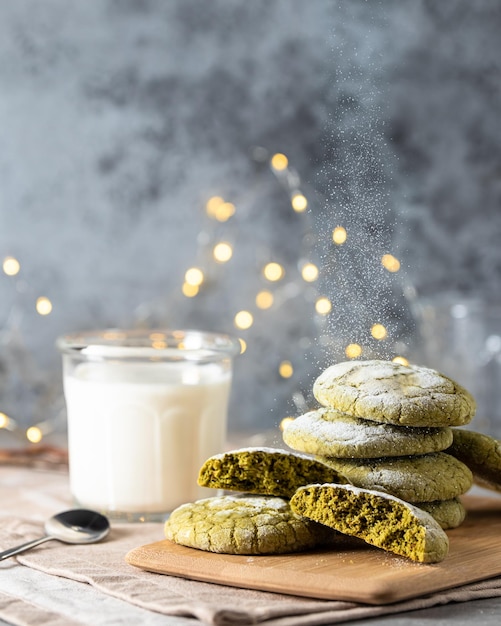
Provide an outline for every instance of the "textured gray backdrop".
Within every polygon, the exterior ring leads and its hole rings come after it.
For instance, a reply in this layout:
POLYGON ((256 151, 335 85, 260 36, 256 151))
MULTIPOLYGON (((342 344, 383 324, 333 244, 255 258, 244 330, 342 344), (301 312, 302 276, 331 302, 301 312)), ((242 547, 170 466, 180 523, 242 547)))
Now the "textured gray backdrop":
MULTIPOLYGON (((441 357, 423 349, 419 320, 423 299, 452 292, 454 307, 466 297, 482 303, 499 298, 501 266, 501 145, 500 128, 501 4, 495 0, 394 0, 337 2, 325 0, 4 0, 0 7, 0 256, 18 258, 22 268, 17 276, 0 275, 0 410, 27 424, 61 415, 59 358, 53 343, 61 332, 109 326, 193 326, 234 332, 233 315, 242 308, 255 312, 255 326, 242 333, 249 350, 238 359, 231 419, 235 429, 272 429, 283 416, 311 405, 310 383, 325 365, 344 356, 344 345, 359 342, 366 357, 403 355, 435 364, 441 357), (254 296, 264 285, 259 269, 270 259, 284 264, 286 277, 276 289, 276 305, 269 311, 255 311, 254 296), (186 268, 204 263, 210 278, 199 296, 190 300, 179 294, 186 268), (205 202, 216 194, 235 204, 236 213, 226 224, 216 224, 205 216, 205 202), (225 267, 212 265, 206 251, 218 238, 233 242, 234 256, 225 267), (304 260, 313 260, 322 269, 318 282, 305 285, 297 270, 304 260), (276 152, 287 154, 290 167, 287 178, 276 176, 267 159, 276 152), (307 213, 292 212, 289 194, 297 187, 309 200, 307 213), (314 301, 320 294, 330 297, 334 308, 327 318, 315 314, 314 301), (393 253, 402 263, 401 272, 390 274, 379 263, 383 253, 393 253), (334 246, 329 234, 337 224, 346 227, 349 237, 343 246, 334 246), (34 304, 39 296, 48 296, 54 308, 48 316, 37 315, 34 304), (372 323, 384 323, 390 336, 381 343, 370 336, 372 323), (277 372, 282 359, 294 364, 294 376, 284 380, 277 372)), ((487 348, 488 358, 498 357, 497 335, 498 321, 462 354, 463 361, 487 348)), ((470 311, 456 309, 452 319, 470 320, 470 311)))

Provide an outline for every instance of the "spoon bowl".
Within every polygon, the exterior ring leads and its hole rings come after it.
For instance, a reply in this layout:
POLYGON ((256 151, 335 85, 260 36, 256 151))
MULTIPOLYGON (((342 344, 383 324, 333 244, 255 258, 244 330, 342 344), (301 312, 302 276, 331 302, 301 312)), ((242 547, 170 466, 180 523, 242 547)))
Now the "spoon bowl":
POLYGON ((107 535, 110 529, 110 525, 108 519, 101 514, 91 510, 85 509, 73 509, 55 515, 46 521, 45 526, 45 531, 48 536, 66 543, 77 544, 93 543, 99 541, 107 535))
POLYGON ((65 543, 74 544, 85 544, 97 542, 104 538, 109 532, 110 528, 110 524, 107 518, 98 512, 86 509, 73 509, 56 514, 45 522, 45 535, 39 538, 16 547, 12 548, 0 553, 0 561, 30 549, 44 542, 51 540, 58 540, 65 543))

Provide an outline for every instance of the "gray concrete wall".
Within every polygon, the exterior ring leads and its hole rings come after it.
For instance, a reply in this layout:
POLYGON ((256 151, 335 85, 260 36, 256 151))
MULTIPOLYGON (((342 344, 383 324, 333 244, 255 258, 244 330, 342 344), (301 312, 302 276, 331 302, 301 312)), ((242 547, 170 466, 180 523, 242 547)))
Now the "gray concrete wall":
POLYGON ((22 268, 17 276, 0 275, 0 410, 27 424, 61 413, 59 357, 54 348, 55 337, 67 331, 112 326, 190 326, 234 332, 233 315, 242 308, 255 311, 255 326, 243 333, 249 349, 238 359, 231 420, 235 429, 273 429, 282 416, 298 411, 298 391, 310 405, 311 382, 324 366, 343 357, 346 343, 359 342, 366 357, 403 355, 426 361, 416 323, 416 299, 451 291, 483 301, 499 298, 501 217, 500 52, 501 5, 493 0, 334 2, 330 0, 89 0, 5 0, 0 5, 0 256, 18 258, 22 268), (276 290, 276 305, 270 311, 256 311, 253 297, 265 284, 259 272, 267 260, 282 262, 287 274, 276 290), (186 268, 204 263, 211 277, 199 296, 189 300, 179 293, 186 268), (216 194, 235 204, 236 214, 224 225, 206 218, 205 201, 216 194), (214 265, 206 251, 220 237, 234 243, 233 259, 223 267, 214 265), (302 260, 313 260, 322 269, 318 282, 306 285, 297 271, 302 260), (287 154, 290 167, 287 180, 276 176, 266 160, 276 152, 287 154), (291 211, 290 192, 296 186, 309 199, 308 212, 291 211), (316 315, 313 302, 321 294, 333 300, 333 312, 326 317, 316 315), (402 262, 400 273, 386 272, 379 261, 383 253, 392 253, 402 262), (345 225, 349 236, 343 247, 332 244, 331 232, 336 225, 345 225), (384 323, 390 335, 383 342, 372 339, 370 329, 374 322, 384 323), (37 297, 46 295, 54 306, 49 316, 35 313, 37 297), (277 367, 283 359, 295 365, 293 378, 281 379, 277 367))

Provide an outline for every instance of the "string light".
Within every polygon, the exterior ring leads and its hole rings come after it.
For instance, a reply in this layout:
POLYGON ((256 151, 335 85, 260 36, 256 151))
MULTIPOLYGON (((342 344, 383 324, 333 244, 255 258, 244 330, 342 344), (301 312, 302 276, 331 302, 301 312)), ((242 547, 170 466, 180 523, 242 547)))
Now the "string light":
POLYGON ((303 279, 307 282, 313 282, 317 280, 319 275, 319 269, 315 264, 311 263, 306 263, 301 270, 301 275, 303 279))
POLYGON ((15 429, 16 425, 15 421, 6 414, 2 412, 0 412, 0 429, 3 429, 11 431, 15 429))
POLYGON ((27 429, 26 434, 26 438, 32 443, 38 443, 42 440, 43 436, 43 434, 41 430, 38 426, 32 426, 27 429))
POLYGON ((291 199, 291 203, 293 210, 299 213, 304 212, 308 206, 308 202, 306 197, 302 193, 298 192, 293 195, 291 199))
POLYGON ((274 300, 274 296, 272 292, 265 290, 261 290, 256 296, 255 302, 257 307, 261 309, 270 309, 273 304, 274 300))
POLYGON ((393 362, 406 366, 410 365, 409 364, 409 361, 405 357, 399 356, 397 356, 392 359, 393 362))
POLYGON ((317 313, 323 316, 327 315, 331 312, 332 308, 332 304, 330 300, 326 297, 321 297, 316 300, 315 305, 315 309, 317 313))
POLYGON ((18 274, 20 270, 20 265, 19 261, 15 258, 11 256, 6 256, 3 261, 2 268, 5 274, 9 276, 14 276, 18 274))
POLYGON ((151 344, 154 349, 161 350, 167 348, 167 342, 163 340, 156 340, 151 342, 153 343, 151 344))
POLYGON ((287 360, 285 360, 280 363, 279 368, 279 375, 283 378, 289 378, 293 376, 294 370, 291 362, 287 360))
POLYGON ((53 306, 49 298, 45 297, 46 296, 42 296, 37 298, 36 303, 36 310, 38 314, 43 316, 48 315, 52 312, 53 306))
POLYGON ((345 228, 341 226, 336 226, 332 232, 332 236, 333 242, 337 245, 341 245, 345 243, 347 238, 347 233, 345 228))
POLYGON ((220 242, 214 246, 213 251, 213 256, 216 262, 221 263, 225 263, 231 259, 233 254, 233 249, 231 245, 227 242, 220 242))
POLYGON ((272 168, 277 171, 284 171, 288 166, 288 159, 283 153, 277 153, 272 156, 270 163, 272 168))
POLYGON ((284 277, 285 272, 284 268, 278 263, 274 262, 269 262, 271 263, 266 264, 263 270, 263 274, 265 278, 271 282, 275 282, 280 280, 284 277))
POLYGON ((185 282, 189 285, 198 287, 203 283, 204 279, 204 273, 200 268, 196 267, 191 267, 186 271, 185 276, 185 282))
POLYGON ((252 326, 254 319, 252 313, 246 310, 242 310, 237 313, 234 318, 234 325, 238 328, 242 330, 247 330, 252 326))
POLYGON ((199 289, 198 285, 193 285, 186 282, 184 282, 182 286, 182 291, 183 295, 189 298, 192 298, 198 295, 199 291, 199 289))
POLYGON ((235 205, 230 202, 224 202, 218 206, 215 212, 215 219, 220 222, 225 222, 229 220, 235 214, 236 210, 235 205))
POLYGON ((355 343, 351 343, 346 346, 345 350, 345 354, 347 358, 351 359, 355 359, 361 356, 362 352, 362 348, 359 344, 355 343))
POLYGON ((224 199, 219 196, 213 196, 207 201, 206 206, 206 212, 209 217, 216 219, 217 209, 224 203, 224 199))
MULTIPOLYGON (((299 190, 301 186, 299 176, 289 165, 289 160, 284 153, 275 153, 268 162, 278 181, 286 188, 292 209, 297 213, 304 213, 308 207, 308 198, 299 190)), ((255 306, 261 310, 266 310, 300 294, 305 287, 300 285, 299 281, 292 279, 274 293, 267 289, 260 290, 255 296, 255 306)), ((214 226, 201 232, 198 239, 199 245, 212 246, 212 261, 221 264, 227 263, 234 256, 234 246, 227 241, 211 241, 210 232, 217 230, 214 226)), ((227 221, 236 214, 236 206, 219 195, 214 195, 208 199, 205 205, 205 214, 207 218, 223 223, 227 221)), ((206 281, 205 269, 193 266, 186 271, 181 289, 183 295, 189 299, 199 295, 202 284, 206 281)), ((265 279, 273 283, 283 279, 286 272, 284 266, 276 262, 269 262, 261 270, 265 279)), ((320 271, 313 262, 302 262, 296 267, 303 281, 312 283, 319 279, 320 271)), ((236 328, 243 330, 251 328, 254 323, 254 317, 251 311, 243 309, 234 315, 233 323, 236 328)), ((9 276, 15 276, 20 272, 21 266, 18 260, 11 256, 5 256, 2 265, 3 272, 9 276)), ((333 305, 330 299, 322 296, 313 301, 317 315, 326 316, 331 313, 333 305)), ((38 443, 47 433, 38 423, 26 429, 26 438, 33 443, 38 443)), ((400 268, 400 260, 388 253, 381 256, 381 264, 389 272, 398 272, 400 268)), ((36 311, 41 315, 47 315, 52 312, 53 305, 49 298, 42 296, 36 300, 36 311)), ((283 379, 290 379, 294 374, 294 364, 288 360, 282 360, 278 366, 278 374, 283 379)), ((332 231, 332 242, 339 247, 347 241, 347 230, 342 226, 336 226, 332 231)), ((363 352, 362 346, 357 343, 351 343, 346 346, 344 351, 347 358, 355 359, 361 356, 363 352)), ((152 347, 162 349, 167 346, 163 333, 152 333, 150 338, 152 347)), ((379 340, 385 339, 389 333, 382 324, 374 324, 371 329, 372 336, 379 340)), ((4 413, 0 413, 0 429, 15 429, 16 422, 4 413)), ((311 338, 303 338, 296 343, 299 350, 307 349, 311 342, 311 338)), ((316 240, 310 232, 303 239, 303 246, 311 247, 316 240)), ((247 352, 247 342, 240 338, 240 354, 247 352)), ((279 423, 282 430, 294 418, 286 417, 279 423)), ((393 360, 400 363, 409 364, 406 358, 397 355, 393 360)), ((328 337, 330 347, 338 349, 332 337, 328 337)), ((309 287, 304 297, 315 299, 308 293, 316 293, 309 287)), ((269 160, 266 150, 261 162, 269 160)), ((322 345, 322 335, 318 343, 322 345)), ((307 252, 304 258, 308 258, 307 252)))
POLYGON ((386 270, 393 273, 400 271, 400 262, 397 258, 390 254, 384 254, 381 259, 381 263, 386 270))
POLYGON ((220 222, 226 222, 235 214, 236 210, 235 206, 232 202, 227 202, 220 196, 213 196, 206 202, 206 213, 210 218, 220 222))
POLYGON ((290 423, 294 422, 294 418, 289 416, 285 417, 280 421, 279 428, 282 432, 285 430, 290 423))
POLYGON ((378 340, 382 340, 386 338, 387 336, 387 329, 382 324, 378 323, 377 323, 372 326, 371 330, 371 334, 374 338, 378 340))

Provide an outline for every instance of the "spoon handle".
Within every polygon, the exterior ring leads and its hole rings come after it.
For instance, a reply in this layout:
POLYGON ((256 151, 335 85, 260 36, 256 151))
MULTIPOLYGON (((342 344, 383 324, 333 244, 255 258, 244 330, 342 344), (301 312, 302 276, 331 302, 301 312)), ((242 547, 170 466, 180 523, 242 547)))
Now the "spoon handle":
POLYGON ((28 542, 13 548, 7 550, 0 553, 0 561, 23 552, 49 540, 54 539, 53 537, 47 535, 28 542))

